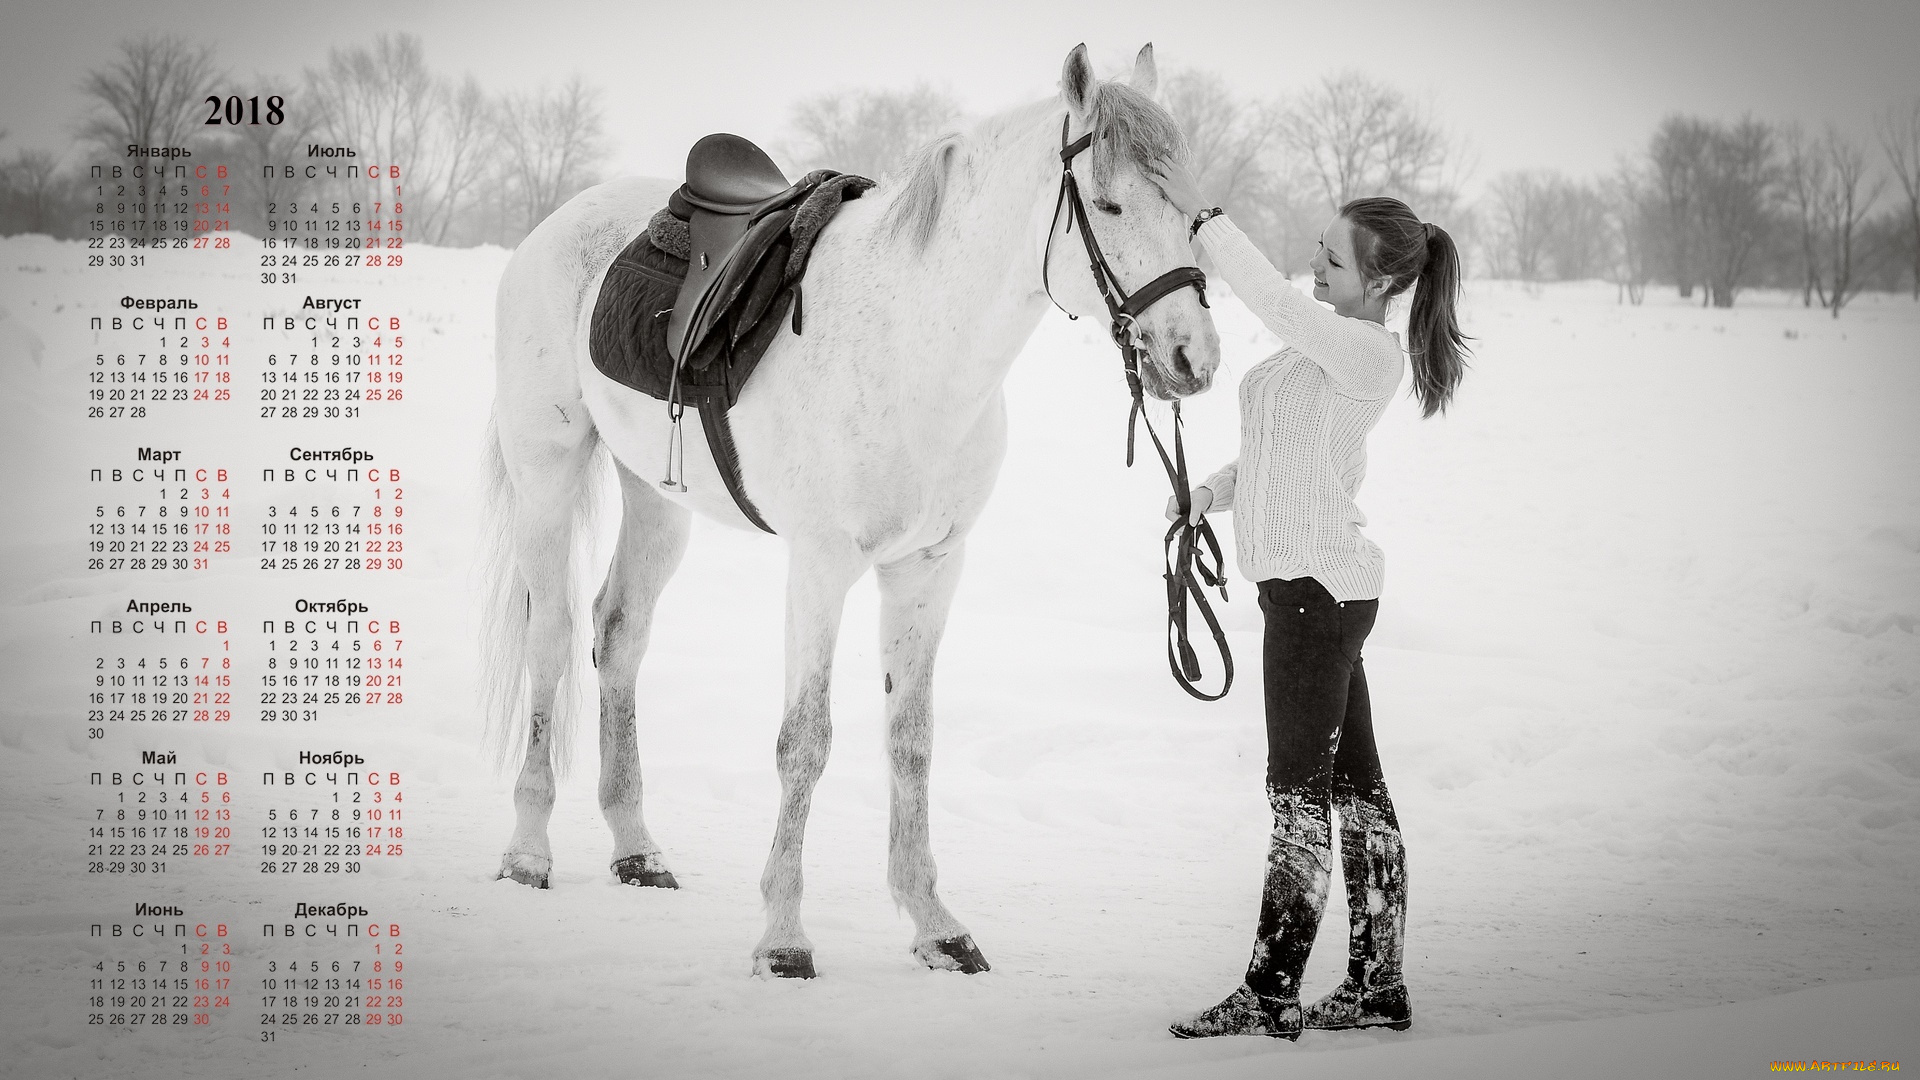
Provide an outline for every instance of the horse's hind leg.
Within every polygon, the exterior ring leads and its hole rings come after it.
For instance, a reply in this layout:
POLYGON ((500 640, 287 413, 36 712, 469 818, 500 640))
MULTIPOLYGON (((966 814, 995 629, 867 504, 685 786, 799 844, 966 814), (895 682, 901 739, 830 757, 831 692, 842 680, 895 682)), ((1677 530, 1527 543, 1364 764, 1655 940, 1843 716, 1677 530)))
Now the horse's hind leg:
POLYGON ((767 929, 753 956, 755 975, 810 978, 815 974, 811 943, 801 926, 800 907, 803 893, 802 846, 813 790, 825 767, 832 739, 829 705, 832 662, 847 591, 866 567, 867 559, 848 539, 814 540, 795 538, 790 549, 786 622, 786 707, 775 754, 782 790, 775 835, 760 885, 767 910, 767 929))
POLYGON ((929 967, 977 974, 990 968, 963 925, 949 912, 936 893, 937 870, 930 846, 928 788, 932 744, 931 683, 935 660, 960 573, 963 551, 958 544, 923 550, 877 570, 882 600, 881 638, 891 781, 888 884, 897 903, 906 908, 916 925, 913 954, 929 967))
POLYGON ((621 883, 677 889, 676 881, 643 822, 641 773, 636 740, 635 687, 637 670, 648 646, 654 608, 663 588, 681 561, 689 534, 690 512, 663 499, 653 488, 616 462, 625 507, 618 542, 607 578, 594 604, 595 660, 600 682, 600 806, 615 839, 611 867, 621 883))
POLYGON ((543 889, 549 886, 552 863, 548 826, 555 797, 555 755, 570 737, 572 703, 559 694, 576 665, 574 638, 575 602, 571 567, 577 530, 592 497, 590 465, 599 444, 591 425, 567 423, 536 425, 517 422, 501 424, 505 466, 514 501, 510 524, 513 582, 524 590, 524 621, 510 663, 523 666, 528 689, 526 752, 514 789, 515 829, 502 859, 498 876, 543 889))

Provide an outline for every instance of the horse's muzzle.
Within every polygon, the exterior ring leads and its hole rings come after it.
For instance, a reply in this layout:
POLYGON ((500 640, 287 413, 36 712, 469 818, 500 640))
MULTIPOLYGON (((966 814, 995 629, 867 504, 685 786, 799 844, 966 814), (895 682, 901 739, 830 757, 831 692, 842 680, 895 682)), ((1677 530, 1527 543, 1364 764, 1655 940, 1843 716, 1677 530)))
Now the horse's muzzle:
POLYGON ((1197 372, 1188 345, 1179 344, 1166 351, 1155 349, 1148 353, 1147 361, 1140 369, 1142 388, 1149 395, 1159 400, 1171 400, 1188 397, 1204 392, 1210 387, 1214 370, 1212 366, 1197 372))

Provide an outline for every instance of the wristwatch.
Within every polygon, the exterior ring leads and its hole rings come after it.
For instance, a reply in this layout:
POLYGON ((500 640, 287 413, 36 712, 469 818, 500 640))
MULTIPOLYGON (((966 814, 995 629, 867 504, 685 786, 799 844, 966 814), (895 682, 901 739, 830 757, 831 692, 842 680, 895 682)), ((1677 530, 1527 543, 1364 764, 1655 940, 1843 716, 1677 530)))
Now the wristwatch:
POLYGON ((1199 212, 1194 218, 1190 227, 1190 236, 1197 235, 1199 228, 1214 217, 1223 215, 1225 211, 1220 207, 1216 206, 1199 212))

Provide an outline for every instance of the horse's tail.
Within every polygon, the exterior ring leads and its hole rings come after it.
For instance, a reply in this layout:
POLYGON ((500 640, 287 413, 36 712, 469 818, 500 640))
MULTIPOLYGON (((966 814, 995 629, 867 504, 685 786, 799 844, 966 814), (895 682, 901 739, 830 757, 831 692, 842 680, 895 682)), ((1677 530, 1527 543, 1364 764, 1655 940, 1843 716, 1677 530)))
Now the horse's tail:
POLYGON ((584 596, 575 573, 594 521, 603 455, 596 446, 583 448, 578 475, 553 479, 571 489, 572 498, 557 531, 543 536, 538 550, 520 550, 536 534, 520 518, 532 510, 516 491, 504 456, 497 409, 489 419, 483 466, 486 482, 483 532, 480 696, 487 740, 500 767, 517 771, 527 746, 530 718, 531 592, 524 568, 533 559, 563 582, 568 610, 565 658, 550 718, 550 742, 556 774, 565 774, 587 676, 581 626, 591 621, 580 619, 584 596))
POLYGON ((530 621, 530 592, 514 557, 514 495, 501 447, 497 413, 489 416, 483 463, 486 484, 482 536, 483 611, 480 622, 480 686, 482 710, 486 720, 485 737, 501 767, 514 766, 525 747, 527 676, 527 638, 530 621))

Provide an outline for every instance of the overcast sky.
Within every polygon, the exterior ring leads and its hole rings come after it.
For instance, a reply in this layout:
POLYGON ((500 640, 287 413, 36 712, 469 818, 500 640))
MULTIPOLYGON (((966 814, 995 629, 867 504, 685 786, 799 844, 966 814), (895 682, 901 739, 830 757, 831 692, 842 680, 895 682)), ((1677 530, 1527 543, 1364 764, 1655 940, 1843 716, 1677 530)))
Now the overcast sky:
POLYGON ((826 90, 931 83, 978 115, 1053 93, 1066 51, 1084 40, 1103 74, 1119 70, 1143 42, 1154 42, 1163 71, 1187 66, 1215 70, 1242 94, 1265 97, 1298 91, 1326 74, 1357 68, 1429 102, 1440 120, 1472 148, 1470 191, 1507 169, 1549 167, 1584 176, 1610 170, 1620 155, 1638 150, 1667 112, 1839 124, 1866 139, 1875 112, 1920 97, 1920 0, 1379 0, 1344 4, 1169 0, 1111 0, 1082 4, 1026 0, 816 0, 605 3, 591 0, 333 0, 318 4, 230 0, 8 0, 0 42, 0 123, 11 135, 1 147, 66 148, 81 102, 75 89, 83 72, 110 59, 118 40, 154 30, 210 41, 233 75, 226 92, 293 95, 302 68, 322 61, 329 47, 364 42, 383 31, 418 32, 436 71, 474 74, 493 87, 529 87, 579 72, 602 88, 617 171, 677 176, 688 144, 709 131, 730 130, 770 144, 781 140, 792 100, 826 90))

